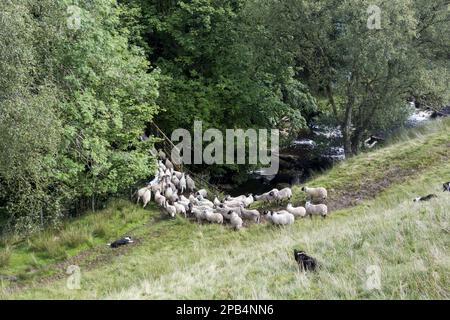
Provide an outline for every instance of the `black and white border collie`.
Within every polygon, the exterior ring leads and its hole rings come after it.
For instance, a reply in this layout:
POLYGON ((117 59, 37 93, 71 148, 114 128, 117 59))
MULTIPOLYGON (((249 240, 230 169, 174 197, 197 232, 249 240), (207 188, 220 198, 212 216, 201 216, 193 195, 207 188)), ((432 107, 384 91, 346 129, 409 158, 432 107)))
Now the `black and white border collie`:
POLYGON ((447 182, 443 184, 443 189, 444 193, 446 191, 450 192, 450 182, 447 182))
POLYGON ((113 242, 109 244, 108 245, 112 248, 116 248, 120 246, 126 245, 130 243, 133 243, 133 240, 128 236, 127 236, 113 242))
POLYGON ((312 257, 308 256, 304 251, 300 251, 296 249, 294 249, 294 257, 297 262, 300 269, 300 270, 304 271, 308 270, 310 271, 314 271, 318 265, 316 260, 312 257))
POLYGON ((428 201, 432 199, 433 198, 437 198, 437 195, 433 194, 429 194, 429 195, 421 197, 416 198, 412 201, 416 202, 423 201, 428 201))

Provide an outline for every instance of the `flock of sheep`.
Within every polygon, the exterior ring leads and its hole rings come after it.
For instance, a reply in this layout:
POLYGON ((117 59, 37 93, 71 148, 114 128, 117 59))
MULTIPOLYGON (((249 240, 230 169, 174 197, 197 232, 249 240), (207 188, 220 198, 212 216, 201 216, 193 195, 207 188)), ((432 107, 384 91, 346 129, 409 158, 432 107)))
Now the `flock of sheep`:
POLYGON ((194 180, 187 174, 176 170, 164 152, 160 150, 158 154, 157 167, 154 179, 146 186, 137 191, 137 203, 142 200, 144 209, 152 198, 166 212, 172 217, 181 214, 185 217, 192 216, 200 223, 205 222, 222 224, 228 222, 237 230, 242 228, 245 220, 250 222, 259 223, 262 217, 276 225, 288 225, 294 223, 295 218, 317 215, 325 218, 328 213, 328 207, 323 203, 327 197, 327 190, 323 188, 313 188, 303 187, 302 190, 309 196, 309 200, 304 207, 295 207, 288 203, 286 209, 277 211, 266 210, 261 213, 255 209, 248 209, 254 201, 262 201, 266 204, 272 203, 280 205, 285 201, 289 202, 292 196, 292 188, 275 189, 260 195, 243 195, 236 197, 226 196, 220 201, 216 196, 212 201, 208 199, 208 191, 204 189, 197 190, 194 180))

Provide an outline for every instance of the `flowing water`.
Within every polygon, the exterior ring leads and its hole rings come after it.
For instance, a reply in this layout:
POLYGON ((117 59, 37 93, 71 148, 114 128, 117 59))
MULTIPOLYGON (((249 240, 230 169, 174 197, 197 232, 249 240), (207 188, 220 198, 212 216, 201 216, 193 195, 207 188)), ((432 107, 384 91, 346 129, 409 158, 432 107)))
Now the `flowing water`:
MULTIPOLYGON (((273 176, 262 176, 257 172, 250 172, 248 180, 244 183, 227 190, 233 196, 250 193, 259 194, 266 192, 274 188, 280 188, 294 184, 303 183, 314 172, 322 171, 331 167, 337 162, 345 160, 345 156, 344 149, 342 145, 342 134, 339 127, 329 127, 321 125, 312 125, 310 134, 302 136, 292 142, 289 147, 280 150, 280 169, 278 174, 273 176)), ((414 104, 411 104, 411 115, 403 125, 407 127, 414 127, 432 118, 433 111, 423 110, 415 108, 414 104)), ((389 133, 385 132, 381 135, 386 137, 389 133)), ((446 110, 450 113, 450 107, 446 110)))

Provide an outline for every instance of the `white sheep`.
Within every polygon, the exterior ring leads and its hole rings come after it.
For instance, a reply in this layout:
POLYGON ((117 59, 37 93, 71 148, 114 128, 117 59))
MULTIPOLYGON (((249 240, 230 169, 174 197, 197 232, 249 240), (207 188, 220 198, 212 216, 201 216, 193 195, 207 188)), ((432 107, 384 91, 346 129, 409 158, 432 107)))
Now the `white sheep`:
POLYGON ((175 206, 169 205, 167 201, 165 203, 165 208, 168 213, 169 213, 172 218, 175 217, 177 211, 175 206))
POLYGON ((209 200, 205 199, 201 200, 199 200, 197 201, 197 205, 202 206, 207 206, 212 208, 214 207, 214 203, 209 200))
POLYGON ((159 183, 151 186, 151 191, 155 193, 158 191, 161 193, 163 188, 162 186, 162 182, 159 183))
POLYGON ((143 203, 143 207, 144 209, 149 202, 150 202, 151 198, 151 192, 148 188, 142 197, 143 203))
POLYGON ((233 227, 237 230, 241 229, 243 224, 243 221, 236 212, 231 212, 230 214, 229 212, 230 218, 230 222, 233 227))
POLYGON ((168 197, 166 197, 168 201, 169 200, 172 204, 173 203, 178 200, 179 200, 179 198, 176 190, 175 192, 174 192, 168 197))
POLYGON ((176 211, 179 215, 180 214, 182 213, 186 219, 186 208, 187 204, 186 206, 185 204, 178 201, 176 201, 176 203, 175 201, 173 205, 176 209, 176 211))
POLYGON ((214 209, 215 210, 221 214, 225 219, 230 220, 231 218, 231 212, 233 212, 232 208, 215 206, 214 209))
POLYGON ((253 222, 259 223, 260 221, 260 214, 258 210, 254 209, 250 210, 251 209, 245 209, 244 206, 241 205, 240 209, 241 217, 245 219, 255 221, 253 222))
POLYGON ((229 201, 225 201, 222 203, 226 206, 231 207, 241 207, 239 206, 244 205, 243 201, 235 200, 231 200, 229 201))
POLYGON ((294 223, 295 219, 294 215, 293 215, 286 211, 274 212, 269 211, 267 215, 269 220, 274 224, 279 225, 290 225, 294 223))
POLYGON ((195 190, 195 181, 188 175, 186 175, 186 180, 187 190, 190 192, 194 192, 195 190))
POLYGON ((161 160, 166 160, 167 157, 165 153, 160 148, 158 154, 158 155, 161 160))
POLYGON ((184 193, 184 190, 186 190, 186 181, 185 174, 183 173, 179 181, 179 185, 181 193, 184 193))
POLYGON ((158 168, 162 170, 163 171, 165 171, 167 169, 163 162, 160 160, 158 160, 158 168))
POLYGON ((205 208, 193 207, 192 206, 191 211, 194 215, 196 218, 198 223, 199 223, 203 220, 206 220, 206 212, 211 211, 213 209, 209 210, 205 208))
POLYGON ((171 181, 175 186, 178 190, 180 183, 180 181, 174 173, 171 180, 171 181))
POLYGON ((171 186, 169 184, 165 190, 164 195, 166 198, 170 198, 172 196, 173 192, 173 190, 171 186))
POLYGON ((251 205, 254 201, 253 195, 251 194, 243 200, 245 208, 246 207, 247 207, 251 205))
POLYGON ((180 178, 182 177, 184 173, 179 171, 174 170, 173 172, 173 176, 174 174, 178 179, 182 179, 180 178))
POLYGON ((254 199, 258 201, 260 200, 268 202, 275 200, 275 195, 279 190, 275 188, 270 191, 262 194, 263 195, 255 195, 254 199))
POLYGON ((165 162, 165 166, 169 169, 173 170, 174 168, 173 164, 172 163, 169 159, 166 159, 165 162))
POLYGON ((319 201, 323 201, 327 199, 327 191, 325 188, 321 187, 315 188, 311 188, 304 186, 301 190, 305 192, 306 192, 310 199, 310 200, 319 201))
POLYGON ((314 205, 309 202, 306 202, 305 206, 306 212, 306 214, 310 216, 311 219, 312 217, 312 215, 320 215, 324 218, 326 217, 328 213, 328 209, 326 205, 324 204, 320 204, 314 205))
POLYGON ((170 177, 172 176, 173 169, 169 168, 168 167, 165 171, 165 176, 168 176, 169 178, 170 181, 170 177))
POLYGON ((204 213, 206 220, 212 223, 224 224, 223 223, 223 217, 220 213, 207 210, 204 210, 204 213))
POLYGON ((216 206, 221 204, 221 203, 216 196, 213 201, 213 204, 216 205, 216 206))
POLYGON ((158 190, 155 194, 155 201, 159 206, 163 207, 166 201, 166 199, 163 195, 162 196, 158 190))
POLYGON ((137 194, 137 200, 136 204, 138 204, 140 200, 144 195, 151 187, 147 186, 142 188, 141 188, 136 192, 137 194))
POLYGON ((274 198, 279 202, 284 201, 282 200, 286 199, 290 200, 292 196, 292 192, 291 188, 287 187, 275 192, 274 193, 274 198))
POLYGON ((247 198, 246 197, 245 195, 241 195, 237 197, 232 197, 229 195, 228 195, 223 199, 226 201, 243 201, 247 198))
POLYGON ((202 200, 200 200, 196 198, 192 195, 190 195, 189 198, 190 203, 197 206, 206 206, 211 208, 215 207, 214 206, 213 202, 210 201, 206 199, 202 200))
POLYGON ((195 194, 196 196, 200 196, 204 198, 208 197, 207 196, 207 190, 205 189, 202 189, 198 190, 195 194))
POLYGON ((290 213, 292 214, 296 217, 305 217, 306 215, 306 210, 305 208, 301 206, 297 207, 293 207, 291 203, 288 203, 286 210, 290 213))

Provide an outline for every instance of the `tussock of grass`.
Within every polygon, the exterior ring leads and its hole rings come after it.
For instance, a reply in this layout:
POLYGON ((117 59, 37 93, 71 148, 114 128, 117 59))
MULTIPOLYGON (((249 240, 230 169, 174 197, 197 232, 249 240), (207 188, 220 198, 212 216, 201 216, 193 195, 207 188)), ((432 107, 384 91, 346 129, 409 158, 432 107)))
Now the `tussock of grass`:
POLYGON ((0 267, 6 267, 9 265, 11 254, 10 248, 8 246, 4 246, 6 247, 0 248, 0 267))
POLYGON ((59 237, 54 235, 49 232, 47 232, 28 240, 28 247, 31 251, 36 253, 41 256, 48 258, 55 259, 62 259, 67 257, 65 249, 62 245, 59 237))
POLYGON ((61 244, 69 248, 75 248, 85 243, 92 244, 92 239, 91 235, 87 229, 88 228, 78 229, 80 228, 69 227, 61 232, 60 234, 61 244))

